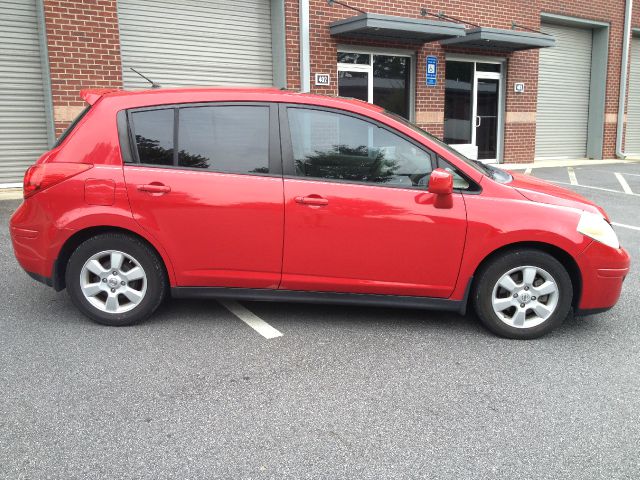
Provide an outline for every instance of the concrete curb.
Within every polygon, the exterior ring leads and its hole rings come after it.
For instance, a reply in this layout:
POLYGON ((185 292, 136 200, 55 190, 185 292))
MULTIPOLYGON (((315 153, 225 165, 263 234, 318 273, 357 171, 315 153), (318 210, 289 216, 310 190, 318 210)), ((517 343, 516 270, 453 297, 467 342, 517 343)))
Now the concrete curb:
POLYGON ((631 160, 614 159, 600 160, 578 159, 573 160, 568 159, 566 160, 542 160, 531 163, 515 164, 511 163, 499 164, 492 164, 503 169, 516 170, 536 169, 543 168, 561 167, 584 166, 594 166, 614 164, 631 164, 640 163, 640 159, 631 160))
POLYGON ((21 188, 9 188, 5 189, 0 189, 0 201, 5 200, 15 200, 23 198, 23 193, 21 188))

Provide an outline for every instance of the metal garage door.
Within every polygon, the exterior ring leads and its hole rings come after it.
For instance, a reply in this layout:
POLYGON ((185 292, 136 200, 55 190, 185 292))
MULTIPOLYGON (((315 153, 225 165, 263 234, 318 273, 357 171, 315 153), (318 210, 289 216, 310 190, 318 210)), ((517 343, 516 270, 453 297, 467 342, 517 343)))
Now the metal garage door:
POLYGON ((640 38, 634 37, 631 42, 630 74, 629 81, 627 112, 626 136, 625 147, 625 153, 636 156, 640 155, 640 38))
POLYGON ((48 133, 40 50, 38 31, 38 19, 35 0, 28 1, 22 0, 0 0, 0 59, 0 187, 21 183, 24 172, 48 147, 48 133))
POLYGON ((541 30, 556 37, 556 46, 540 50, 539 65, 536 139, 535 158, 586 158, 592 42, 592 30, 543 24, 541 30))
POLYGON ((118 8, 124 88, 134 88, 149 87, 148 83, 129 70, 131 66, 163 86, 208 85, 273 86, 270 1, 266 0, 185 0, 178 2, 166 0, 118 0, 118 8))

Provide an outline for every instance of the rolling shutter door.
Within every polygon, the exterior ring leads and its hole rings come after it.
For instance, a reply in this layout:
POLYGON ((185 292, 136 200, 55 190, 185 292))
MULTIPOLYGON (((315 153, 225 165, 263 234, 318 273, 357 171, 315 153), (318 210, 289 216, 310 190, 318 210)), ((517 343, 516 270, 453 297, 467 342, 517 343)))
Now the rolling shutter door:
POLYGON ((634 37, 631 41, 630 71, 629 82, 627 110, 626 138, 625 143, 625 153, 635 156, 640 156, 640 38, 634 37))
POLYGON ((535 158, 586 158, 587 135, 590 89, 592 38, 592 30, 562 26, 542 24, 541 30, 556 37, 556 46, 540 50, 539 63, 537 116, 535 158))
POLYGON ((27 1, 16 1, 0 0, 0 69, 0 186, 8 186, 21 183, 24 172, 48 147, 48 131, 45 102, 42 63, 38 32, 38 19, 35 0, 27 1))
POLYGON ((177 2, 166 0, 118 0, 118 9, 124 88, 147 88, 150 84, 131 71, 131 66, 162 86, 207 86, 224 85, 273 86, 270 0, 216 0, 210 1, 188 0, 177 2))

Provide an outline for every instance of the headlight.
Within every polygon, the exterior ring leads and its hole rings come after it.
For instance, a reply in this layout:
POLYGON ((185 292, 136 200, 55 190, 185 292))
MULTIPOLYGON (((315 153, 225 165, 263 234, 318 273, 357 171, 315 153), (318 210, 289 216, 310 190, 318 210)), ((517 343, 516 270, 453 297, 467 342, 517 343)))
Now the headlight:
POLYGON ((588 212, 583 212, 580 219, 577 227, 577 231, 582 234, 608 246, 617 249, 619 248, 619 241, 615 232, 610 224, 600 215, 588 212))

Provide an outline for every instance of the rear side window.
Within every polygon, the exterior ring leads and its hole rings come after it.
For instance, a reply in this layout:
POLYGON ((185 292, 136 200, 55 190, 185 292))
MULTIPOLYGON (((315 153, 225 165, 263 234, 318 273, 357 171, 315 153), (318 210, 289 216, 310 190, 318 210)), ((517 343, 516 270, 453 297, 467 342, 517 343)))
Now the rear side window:
POLYGON ((140 163, 155 165, 173 165, 174 161, 173 157, 174 145, 173 133, 174 129, 174 109, 165 109, 137 112, 133 113, 132 117, 135 133, 135 140, 138 152, 140 163))
POLYGON ((269 173, 269 108, 260 106, 216 106, 214 107, 202 107, 180 108, 179 116, 178 140, 179 144, 178 157, 178 165, 184 167, 201 168, 223 172, 242 173, 269 173))
POLYGON ((184 107, 133 112, 131 116, 133 133, 136 145, 138 157, 141 164, 203 169, 212 171, 232 173, 269 173, 269 106, 224 105, 218 106, 184 107))

